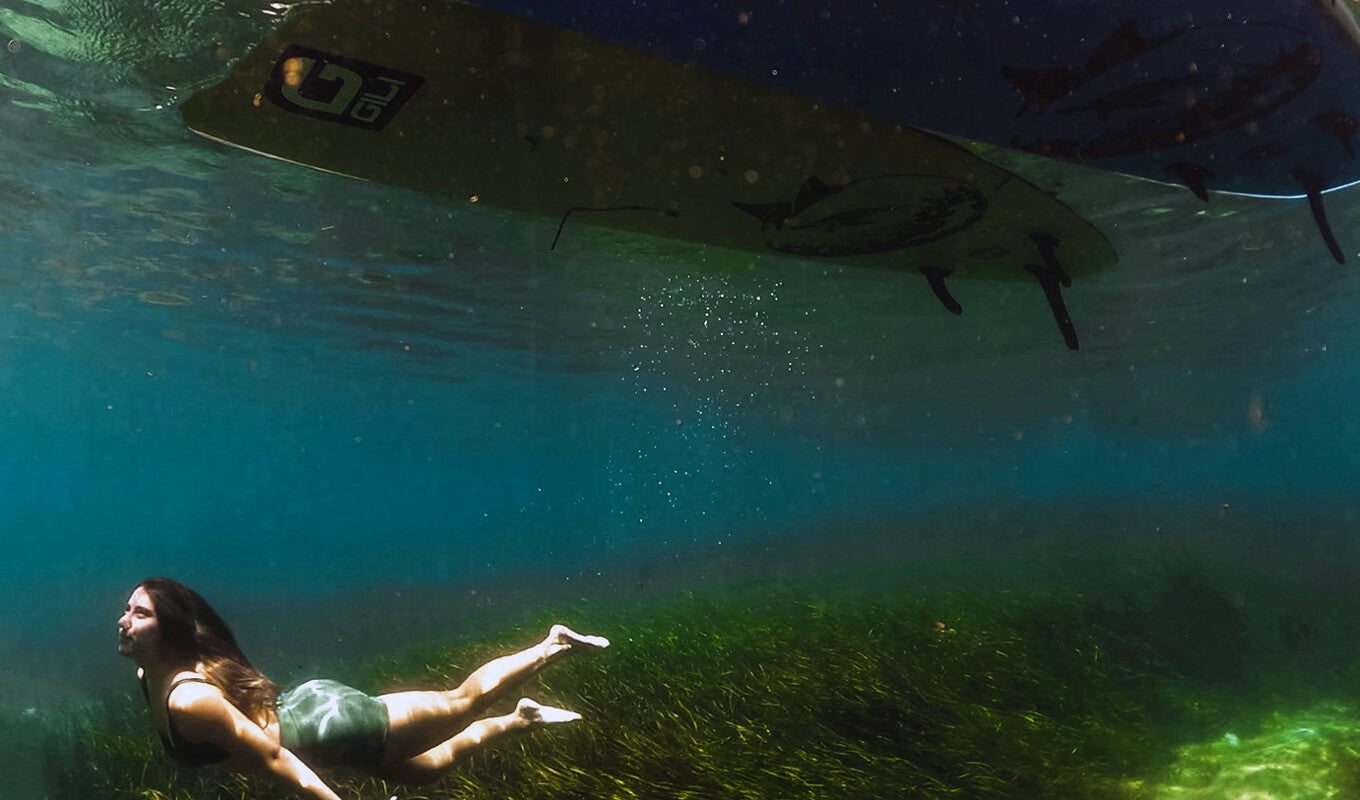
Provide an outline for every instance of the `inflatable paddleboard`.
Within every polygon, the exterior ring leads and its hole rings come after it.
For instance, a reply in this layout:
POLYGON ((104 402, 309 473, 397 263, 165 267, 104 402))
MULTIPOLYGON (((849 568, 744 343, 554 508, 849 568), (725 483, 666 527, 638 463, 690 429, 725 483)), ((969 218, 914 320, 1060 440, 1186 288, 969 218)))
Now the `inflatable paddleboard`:
POLYGON ((1344 260, 1323 211, 1322 192, 1360 182, 1357 133, 1360 128, 1360 33, 1349 0, 1144 0, 1134 3, 1088 0, 901 0, 885 3, 754 3, 744 0, 676 4, 659 0, 480 0, 491 5, 818 100, 865 111, 881 118, 1160 181, 1181 182, 1206 201, 1210 190, 1270 197, 1307 198, 1321 232, 1336 261, 1344 260))
POLYGON ((459 3, 400 0, 343 0, 297 9, 279 30, 236 65, 227 81, 192 98, 181 109, 188 128, 218 141, 323 170, 439 193, 459 200, 542 214, 565 237, 577 224, 595 224, 726 247, 835 260, 838 264, 918 270, 948 310, 962 311, 946 284, 948 278, 1038 282, 1069 347, 1079 344, 1060 291, 1076 276, 1110 267, 1117 257, 1104 236, 1065 205, 1018 177, 937 136, 493 9, 459 3))

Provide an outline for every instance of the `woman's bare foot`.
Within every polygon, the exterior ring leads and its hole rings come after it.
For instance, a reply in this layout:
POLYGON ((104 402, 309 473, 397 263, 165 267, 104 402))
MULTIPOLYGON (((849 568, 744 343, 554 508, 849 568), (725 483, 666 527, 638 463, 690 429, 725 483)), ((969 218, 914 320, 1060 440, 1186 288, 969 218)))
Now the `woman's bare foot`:
POLYGON ((573 722, 582 719, 582 716, 578 713, 564 709, 542 705, 528 698, 523 698, 517 703, 516 714, 529 727, 545 724, 573 722))
POLYGON ((610 644, 609 640, 603 636, 578 634, 563 624, 554 624, 543 644, 545 660, 552 660, 576 649, 606 649, 610 644))

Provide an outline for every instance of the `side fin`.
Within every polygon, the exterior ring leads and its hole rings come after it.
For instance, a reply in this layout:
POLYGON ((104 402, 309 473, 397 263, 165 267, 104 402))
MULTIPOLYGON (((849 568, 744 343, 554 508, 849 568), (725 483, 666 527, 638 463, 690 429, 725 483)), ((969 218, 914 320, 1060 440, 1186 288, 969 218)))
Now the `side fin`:
POLYGON ((919 269, 928 282, 936 297, 947 310, 956 315, 962 314, 962 307, 952 295, 943 280, 952 272, 939 267, 927 266, 919 269))
POLYGON ((1334 259, 1339 263, 1344 263, 1344 255, 1334 237, 1326 216, 1321 194, 1325 186, 1324 180, 1316 173, 1304 167, 1295 167, 1291 174, 1300 182, 1306 193, 1310 208, 1320 232, 1334 259))
POLYGON ((1188 162, 1176 162, 1163 167, 1164 171, 1179 179, 1184 184, 1201 200, 1207 202, 1208 198, 1206 184, 1207 178, 1215 176, 1213 172, 1196 164, 1188 162))

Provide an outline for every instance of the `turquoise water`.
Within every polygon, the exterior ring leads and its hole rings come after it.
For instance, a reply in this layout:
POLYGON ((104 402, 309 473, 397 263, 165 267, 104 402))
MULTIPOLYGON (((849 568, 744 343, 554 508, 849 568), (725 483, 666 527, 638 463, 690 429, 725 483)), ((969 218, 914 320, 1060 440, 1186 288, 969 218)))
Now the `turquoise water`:
POLYGON ((234 1, 228 4, 10 4, 2 10, 0 196, 0 523, 8 545, 0 565, 0 600, 12 612, 0 632, 0 707, 8 713, 129 691, 128 665, 115 655, 114 619, 139 578, 168 573, 200 588, 222 609, 262 664, 282 673, 325 658, 370 656, 397 642, 563 598, 636 596, 767 574, 804 575, 829 562, 848 567, 994 553, 1079 553, 1088 547, 1187 550, 1224 562, 1275 563, 1285 583, 1334 589, 1360 569, 1355 547, 1360 331, 1356 189, 1328 195, 1328 211, 1351 263, 1333 264, 1303 203, 1216 196, 1207 207, 1183 190, 998 151, 987 154, 1066 201, 1112 240, 1120 262, 1066 292, 1083 349, 1066 351, 1036 285, 959 283, 964 316, 944 314, 919 278, 572 226, 552 250, 557 221, 453 204, 396 188, 313 172, 208 143, 182 128, 175 105, 278 23, 277 8, 234 1))

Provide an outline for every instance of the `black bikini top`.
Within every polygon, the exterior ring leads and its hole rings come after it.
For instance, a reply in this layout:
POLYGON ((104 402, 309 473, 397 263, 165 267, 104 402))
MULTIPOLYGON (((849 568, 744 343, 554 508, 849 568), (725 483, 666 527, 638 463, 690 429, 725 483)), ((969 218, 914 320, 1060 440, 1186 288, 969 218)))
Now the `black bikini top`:
MULTIPOLYGON (((167 733, 158 733, 165 752, 176 762, 186 766, 197 767, 225 762, 230 756, 229 752, 217 744, 209 742, 190 742, 182 738, 176 730, 169 705, 169 695, 180 684, 188 682, 212 683, 203 677, 188 677, 173 681, 166 695, 166 715, 167 733)), ((150 698, 146 680, 144 676, 140 681, 143 693, 150 705, 150 698)))

